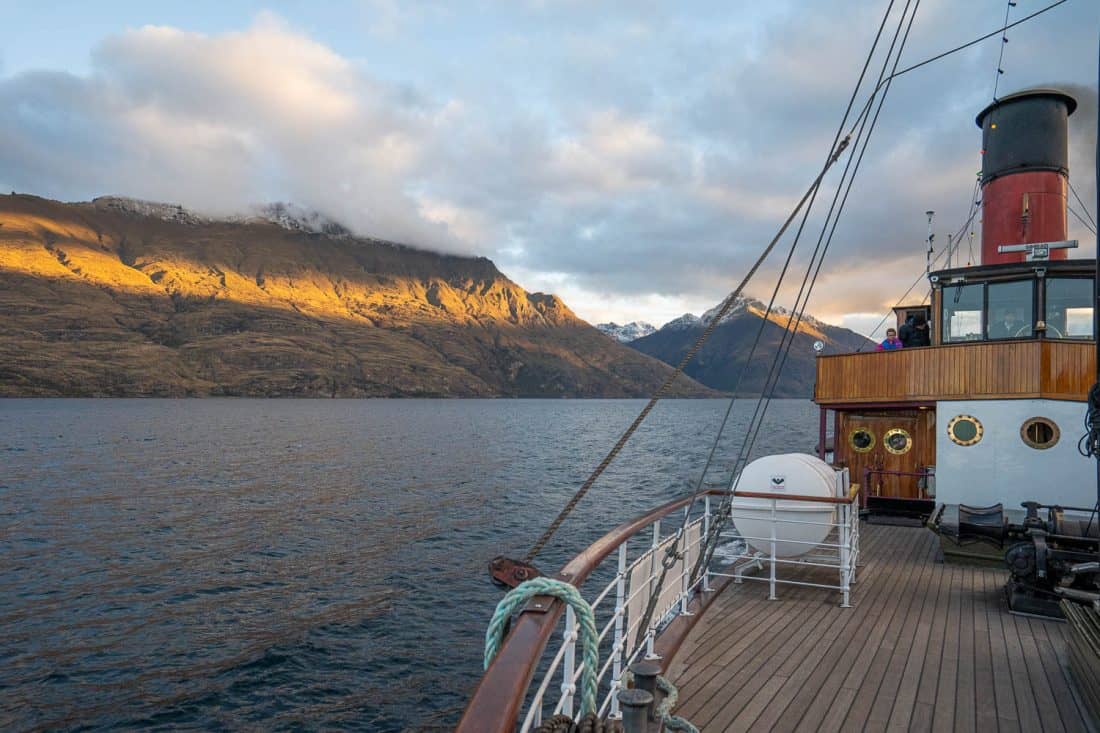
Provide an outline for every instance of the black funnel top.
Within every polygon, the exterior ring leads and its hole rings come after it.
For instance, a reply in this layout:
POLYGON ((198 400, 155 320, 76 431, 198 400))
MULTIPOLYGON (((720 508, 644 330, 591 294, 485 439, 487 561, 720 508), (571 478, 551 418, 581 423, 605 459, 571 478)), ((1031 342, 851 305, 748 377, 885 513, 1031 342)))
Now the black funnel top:
POLYGON ((983 129, 983 151, 982 184, 1005 174, 1036 170, 1049 170, 1068 174, 1068 117, 1077 107, 1076 100, 1066 93, 1052 89, 1033 89, 1002 97, 982 110, 976 118, 976 124, 983 129))

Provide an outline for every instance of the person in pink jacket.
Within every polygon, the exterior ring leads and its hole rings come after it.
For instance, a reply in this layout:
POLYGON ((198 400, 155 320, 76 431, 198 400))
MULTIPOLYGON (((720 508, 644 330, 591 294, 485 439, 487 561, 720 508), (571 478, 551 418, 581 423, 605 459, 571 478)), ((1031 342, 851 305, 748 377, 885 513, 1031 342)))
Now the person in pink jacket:
POLYGON ((877 351, 892 350, 903 348, 903 344, 897 335, 897 331, 893 328, 889 328, 886 333, 886 339, 877 346, 877 351))

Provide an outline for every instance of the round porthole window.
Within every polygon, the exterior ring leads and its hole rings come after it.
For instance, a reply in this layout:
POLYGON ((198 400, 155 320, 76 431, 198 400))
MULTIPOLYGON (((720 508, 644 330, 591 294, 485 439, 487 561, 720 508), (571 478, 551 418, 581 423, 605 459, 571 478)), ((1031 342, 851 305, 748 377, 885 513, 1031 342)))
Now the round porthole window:
POLYGON ((1060 429, 1052 420, 1042 417, 1032 417, 1025 421, 1020 428, 1020 434, 1024 443, 1035 449, 1046 449, 1054 446, 1060 440, 1060 429))
POLYGON ((888 452, 897 455, 906 454, 912 447, 912 440, 911 436, 906 430, 899 428, 895 428, 886 432, 883 439, 884 446, 888 452))
POLYGON ((859 427, 852 430, 849 436, 849 442, 851 446, 856 452, 863 453, 869 452, 875 446, 875 436, 867 427, 859 427))
POLYGON ((957 415, 949 421, 947 428, 948 436, 954 443, 964 446, 974 445, 982 439, 983 429, 981 422, 975 417, 968 415, 957 415))

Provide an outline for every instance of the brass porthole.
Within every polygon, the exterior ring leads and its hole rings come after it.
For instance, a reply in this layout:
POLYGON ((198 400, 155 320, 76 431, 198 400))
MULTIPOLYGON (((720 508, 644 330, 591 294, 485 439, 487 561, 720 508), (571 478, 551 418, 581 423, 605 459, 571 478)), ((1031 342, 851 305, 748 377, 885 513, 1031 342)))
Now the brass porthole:
POLYGON ((875 444, 875 435, 871 430, 865 427, 857 427, 852 430, 849 435, 849 443, 853 450, 859 453, 865 453, 871 451, 875 444))
POLYGON ((956 444, 964 446, 974 445, 982 440, 984 430, 981 423, 977 418, 970 415, 961 414, 954 417, 949 421, 947 428, 948 437, 956 444))
POLYGON ((1060 429, 1054 421, 1044 417, 1033 417, 1024 421, 1020 429, 1020 434, 1024 443, 1033 448, 1042 450, 1050 448, 1057 444, 1060 438, 1060 429))
POLYGON ((911 450, 913 443, 912 438, 908 431, 901 428, 893 428, 886 432, 883 438, 883 444, 886 450, 891 453, 897 455, 905 454, 911 450))

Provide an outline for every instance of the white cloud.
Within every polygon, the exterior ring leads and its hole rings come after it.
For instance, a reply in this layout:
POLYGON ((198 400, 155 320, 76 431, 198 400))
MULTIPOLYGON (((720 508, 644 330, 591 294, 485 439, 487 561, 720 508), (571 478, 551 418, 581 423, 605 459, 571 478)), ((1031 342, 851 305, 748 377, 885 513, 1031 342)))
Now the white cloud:
MULTIPOLYGON (((241 210, 258 201, 288 200, 338 219, 358 232, 446 251, 491 256, 512 278, 533 289, 553 289, 588 320, 664 320, 710 307, 731 289, 816 174, 877 22, 880 2, 788 2, 737 12, 644 3, 509 5, 487 16, 441 4, 410 5, 379 0, 359 5, 359 24, 373 34, 354 57, 266 12, 245 29, 211 34, 151 25, 103 38, 87 75, 42 71, 0 77, 0 180, 7 187, 70 200, 112 193, 170 201, 218 214, 241 210), (400 65, 371 54, 378 47, 403 49, 400 65)), ((923 269, 924 210, 937 209, 941 242, 965 219, 980 140, 972 115, 987 102, 997 43, 989 43, 896 81, 810 309, 839 323, 891 304, 923 269)), ((1015 31, 1003 83, 1010 89, 1059 79, 1091 83, 1093 36, 1084 30, 1088 13, 1069 4, 1015 31)), ((958 4, 924 1, 905 59, 913 61, 984 32, 998 23, 1002 0, 958 4)), ((1074 135, 1074 184, 1091 203, 1090 138, 1074 135)), ((821 219, 814 217, 803 238, 811 248, 821 219)), ((774 277, 776 256, 763 273, 774 277)))

